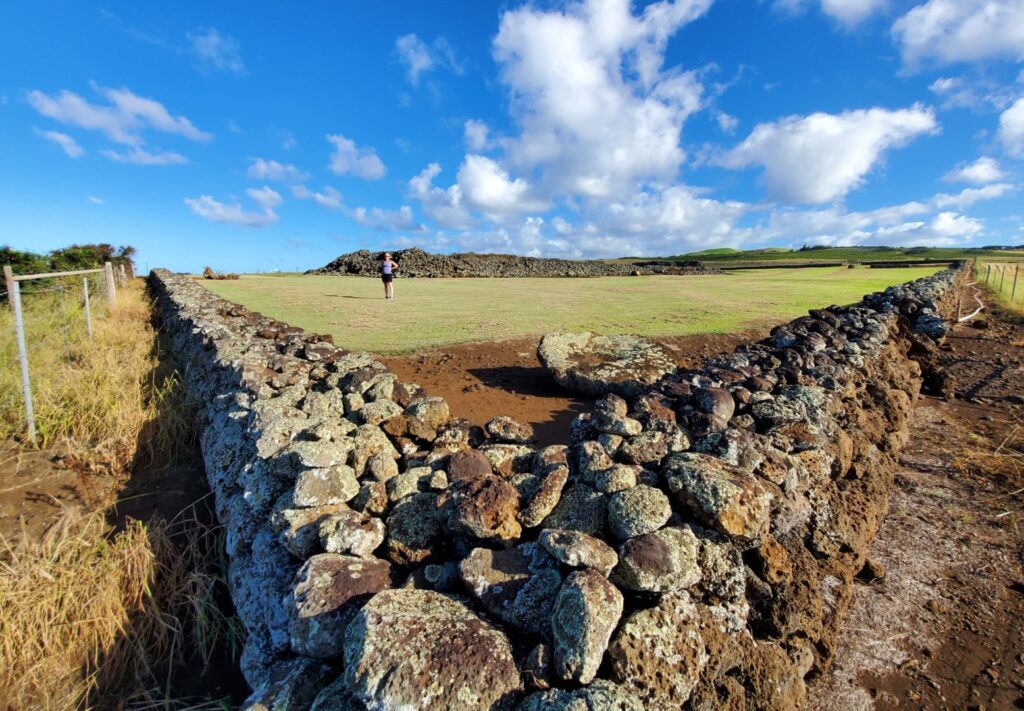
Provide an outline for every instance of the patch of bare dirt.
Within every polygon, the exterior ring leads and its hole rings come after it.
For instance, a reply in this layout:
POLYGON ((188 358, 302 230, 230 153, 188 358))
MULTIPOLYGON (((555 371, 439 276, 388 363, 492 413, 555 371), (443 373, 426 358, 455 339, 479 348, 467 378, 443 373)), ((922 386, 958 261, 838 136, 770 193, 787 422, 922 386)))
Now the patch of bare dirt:
POLYGON ((811 693, 812 709, 924 708, 935 709, 1024 709, 1024 504, 1024 324, 987 314, 982 321, 984 328, 960 325, 950 338, 942 359, 955 379, 957 400, 950 402, 922 397, 913 414, 910 440, 903 453, 887 516, 868 554, 875 566, 858 585, 831 673, 818 680, 811 693))
MULTIPOLYGON (((540 445, 569 442, 569 427, 576 414, 590 410, 593 399, 562 389, 539 361, 537 354, 539 338, 531 337, 503 341, 469 344, 424 351, 408 356, 378 358, 403 381, 417 383, 429 393, 446 398, 454 416, 463 417, 481 425, 497 415, 510 415, 533 426, 540 445)), ((766 328, 728 334, 698 335, 653 339, 667 348, 680 367, 693 367, 710 356, 731 351, 741 343, 761 338, 768 333, 766 328)))

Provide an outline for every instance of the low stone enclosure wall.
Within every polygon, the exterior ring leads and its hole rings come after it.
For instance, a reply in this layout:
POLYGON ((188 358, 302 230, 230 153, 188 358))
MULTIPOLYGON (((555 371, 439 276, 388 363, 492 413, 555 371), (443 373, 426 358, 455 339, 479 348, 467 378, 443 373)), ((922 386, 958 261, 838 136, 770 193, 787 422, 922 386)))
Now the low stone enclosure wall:
POLYGON ((610 394, 574 422, 571 443, 534 450, 528 428, 499 417, 484 430, 452 416, 446 403, 402 382, 366 353, 356 353, 218 298, 193 281, 161 270, 150 276, 161 317, 203 413, 202 451, 219 518, 226 527, 232 597, 249 636, 241 660, 254 708, 664 709, 794 708, 805 702, 805 677, 827 669, 865 552, 883 517, 913 402, 924 384, 941 389, 942 377, 930 369, 967 270, 954 269, 865 297, 859 305, 816 310, 696 370, 677 371, 631 402, 610 394))

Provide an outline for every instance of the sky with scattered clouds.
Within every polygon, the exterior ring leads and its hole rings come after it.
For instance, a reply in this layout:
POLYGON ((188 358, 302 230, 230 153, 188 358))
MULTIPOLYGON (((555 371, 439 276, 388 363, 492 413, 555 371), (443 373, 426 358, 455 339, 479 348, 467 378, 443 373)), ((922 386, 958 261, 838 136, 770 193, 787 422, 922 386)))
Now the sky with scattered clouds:
POLYGON ((218 3, 39 3, 9 3, 0 14, 0 238, 17 248, 46 250, 74 242, 101 241, 138 246, 140 266, 241 271, 294 270, 320 266, 344 251, 416 246, 435 251, 477 251, 577 257, 666 256, 715 247, 753 248, 809 244, 973 246, 1024 242, 1024 0, 540 0, 536 2, 218 3))

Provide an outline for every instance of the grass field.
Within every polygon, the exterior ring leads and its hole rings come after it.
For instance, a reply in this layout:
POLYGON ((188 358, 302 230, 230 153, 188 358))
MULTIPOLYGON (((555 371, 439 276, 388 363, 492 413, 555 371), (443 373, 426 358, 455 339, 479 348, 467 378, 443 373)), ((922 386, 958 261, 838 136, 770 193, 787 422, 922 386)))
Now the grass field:
POLYGON ((227 299, 312 332, 329 333, 343 347, 385 354, 396 354, 454 344, 530 336, 560 330, 669 336, 703 333, 724 333, 799 316, 811 308, 856 302, 863 294, 936 272, 936 267, 900 269, 826 268, 754 270, 721 275, 593 278, 589 279, 398 279, 395 301, 385 301, 379 280, 371 278, 323 276, 243 276, 239 281, 202 281, 205 286, 227 299))
POLYGON ((979 283, 986 284, 1000 302, 1005 306, 1016 312, 1024 312, 1024 260, 1013 263, 979 263, 976 268, 976 278, 979 283))

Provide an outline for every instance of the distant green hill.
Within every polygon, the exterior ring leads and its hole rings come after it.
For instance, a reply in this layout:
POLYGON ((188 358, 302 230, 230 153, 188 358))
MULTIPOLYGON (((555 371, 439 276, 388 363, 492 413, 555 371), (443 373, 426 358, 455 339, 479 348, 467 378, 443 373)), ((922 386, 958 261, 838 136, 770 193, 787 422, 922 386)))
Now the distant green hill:
POLYGON ((660 258, 668 260, 698 259, 710 263, 718 263, 724 265, 766 262, 795 264, 820 261, 835 262, 839 261, 855 263, 878 261, 900 261, 925 259, 948 260, 978 258, 992 260, 1024 260, 1024 250, 1009 250, 989 248, 871 247, 807 247, 800 249, 772 248, 749 250, 738 250, 729 248, 711 249, 660 258))

